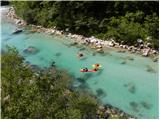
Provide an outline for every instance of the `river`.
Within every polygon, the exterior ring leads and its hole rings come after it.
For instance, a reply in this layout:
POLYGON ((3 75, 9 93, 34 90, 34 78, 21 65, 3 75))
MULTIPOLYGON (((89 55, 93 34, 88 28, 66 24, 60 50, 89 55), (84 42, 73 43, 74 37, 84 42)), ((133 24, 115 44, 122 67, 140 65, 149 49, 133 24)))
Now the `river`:
POLYGON ((19 34, 12 35, 12 32, 16 29, 16 25, 7 21, 2 13, 1 30, 1 49, 5 49, 5 45, 15 46, 22 56, 24 56, 25 60, 29 62, 34 65, 38 65, 40 67, 50 67, 52 62, 55 61, 56 67, 68 70, 69 74, 75 77, 75 81, 73 83, 74 88, 85 90, 97 96, 100 101, 104 104, 110 104, 126 112, 139 118, 158 118, 159 113, 158 110, 159 105, 158 94, 158 62, 154 62, 149 58, 143 57, 139 55, 131 54, 127 52, 125 53, 118 53, 115 49, 107 48, 106 47, 105 54, 97 54, 93 56, 94 50, 82 45, 73 46, 70 44, 74 41, 64 36, 47 35, 43 33, 31 33, 26 30, 19 34), (86 67, 91 69, 93 64, 99 63, 103 66, 98 72, 90 73, 84 73, 80 72, 80 69, 86 67), (39 51, 34 54, 28 54, 22 51, 30 46, 34 47, 39 51), (84 59, 77 59, 77 53, 80 49, 84 54, 84 59), (152 68, 152 72, 146 70, 152 68))

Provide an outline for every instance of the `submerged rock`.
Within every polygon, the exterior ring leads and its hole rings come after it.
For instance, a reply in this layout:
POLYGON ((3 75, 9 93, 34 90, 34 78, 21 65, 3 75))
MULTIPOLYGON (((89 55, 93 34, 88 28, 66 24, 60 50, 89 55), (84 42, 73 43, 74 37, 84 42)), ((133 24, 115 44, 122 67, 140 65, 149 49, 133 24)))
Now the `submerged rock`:
POLYGON ((141 104, 144 108, 149 109, 153 106, 152 105, 143 101, 142 100, 141 104))
POLYGON ((127 59, 133 61, 135 59, 133 57, 127 56, 127 59))
POLYGON ((153 58, 153 62, 157 62, 158 61, 158 57, 154 57, 156 58, 153 58))
POLYGON ((124 87, 127 87, 129 92, 131 93, 135 93, 136 92, 136 88, 134 84, 132 83, 127 83, 129 84, 124 84, 124 87))
POLYGON ((116 52, 121 53, 125 53, 127 51, 123 50, 119 50, 116 52))
POLYGON ((30 54, 35 54, 39 52, 40 51, 36 48, 32 46, 30 46, 26 49, 22 51, 25 53, 30 54))
POLYGON ((59 52, 54 55, 58 57, 62 54, 60 52, 59 52))
POLYGON ((92 53, 92 56, 95 56, 96 54, 97 53, 92 53))
POLYGON ((70 46, 74 46, 78 44, 77 42, 74 42, 70 44, 70 46))
POLYGON ((106 96, 106 95, 102 89, 100 88, 96 90, 97 96, 99 97, 106 96))
POLYGON ((97 49, 96 52, 100 53, 104 53, 103 49, 99 48, 101 49, 97 49))
POLYGON ((147 72, 156 73, 156 72, 151 66, 147 65, 147 71, 146 69, 147 72))
POLYGON ((129 103, 129 104, 135 112, 139 112, 138 105, 139 107, 138 103, 137 103, 133 101, 129 103))
POLYGON ((126 61, 122 61, 121 64, 126 64, 126 61))
POLYGON ((130 93, 135 93, 136 89, 135 86, 129 86, 128 90, 129 90, 130 93))

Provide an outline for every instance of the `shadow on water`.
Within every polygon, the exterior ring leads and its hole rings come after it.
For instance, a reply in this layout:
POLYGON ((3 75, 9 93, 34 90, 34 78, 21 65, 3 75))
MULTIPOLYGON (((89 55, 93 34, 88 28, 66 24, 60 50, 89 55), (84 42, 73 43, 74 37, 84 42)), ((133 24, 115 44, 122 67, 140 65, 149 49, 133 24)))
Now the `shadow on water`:
POLYGON ((127 83, 129 84, 124 84, 124 87, 127 87, 128 91, 133 94, 136 92, 136 88, 134 84, 135 83, 127 83))
POLYGON ((96 96, 99 97, 106 97, 108 95, 100 88, 96 90, 96 96))
POLYGON ((137 103, 133 101, 129 103, 129 104, 133 111, 138 112, 139 112, 139 107, 138 103, 137 103))

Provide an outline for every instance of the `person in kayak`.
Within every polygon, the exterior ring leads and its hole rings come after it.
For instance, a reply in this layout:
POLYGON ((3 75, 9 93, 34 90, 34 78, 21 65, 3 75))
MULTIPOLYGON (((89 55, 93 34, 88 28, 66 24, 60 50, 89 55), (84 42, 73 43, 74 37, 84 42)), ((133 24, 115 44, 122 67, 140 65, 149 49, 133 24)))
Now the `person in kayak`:
POLYGON ((79 71, 83 72, 88 72, 88 68, 84 68, 79 71))
POLYGON ((97 63, 92 65, 93 69, 98 69, 102 66, 101 65, 97 63))
POLYGON ((94 68, 93 71, 98 71, 98 68, 94 68))

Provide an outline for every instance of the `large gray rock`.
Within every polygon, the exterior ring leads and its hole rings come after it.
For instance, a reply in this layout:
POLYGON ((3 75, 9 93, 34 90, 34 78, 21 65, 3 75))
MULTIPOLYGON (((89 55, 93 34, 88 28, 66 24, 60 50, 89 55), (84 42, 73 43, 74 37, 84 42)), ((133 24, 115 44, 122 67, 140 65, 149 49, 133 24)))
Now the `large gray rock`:
POLYGON ((142 55, 143 56, 148 56, 150 51, 150 47, 149 49, 144 49, 142 55))

